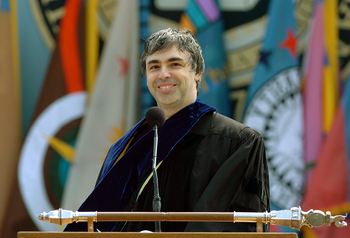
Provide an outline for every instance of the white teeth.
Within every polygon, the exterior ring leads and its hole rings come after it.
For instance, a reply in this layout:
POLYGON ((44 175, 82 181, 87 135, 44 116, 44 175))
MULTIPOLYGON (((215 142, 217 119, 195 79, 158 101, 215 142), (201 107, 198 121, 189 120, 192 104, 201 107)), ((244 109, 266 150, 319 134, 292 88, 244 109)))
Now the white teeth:
POLYGON ((159 88, 164 89, 168 89, 172 87, 173 86, 162 86, 159 88))

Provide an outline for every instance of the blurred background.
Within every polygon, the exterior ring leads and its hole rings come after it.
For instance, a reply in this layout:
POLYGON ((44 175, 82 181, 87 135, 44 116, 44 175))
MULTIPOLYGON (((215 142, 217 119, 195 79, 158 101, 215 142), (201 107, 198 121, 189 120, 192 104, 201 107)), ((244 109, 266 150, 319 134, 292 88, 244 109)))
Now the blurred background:
MULTIPOLYGON (((99 171, 109 147, 139 120, 143 118, 148 108, 155 105, 140 70, 139 59, 145 39, 158 30, 170 27, 190 29, 196 36, 203 50, 206 66, 199 97, 201 101, 215 106, 220 113, 246 124, 260 132, 264 138, 269 166, 272 209, 277 210, 300 206, 303 211, 313 210, 331 211, 333 215, 350 213, 349 195, 350 107, 350 10, 350 0, 94 0, 0 0, 0 226, 0 237, 16 237, 17 231, 61 231, 63 227, 39 221, 36 217, 42 212, 61 208, 75 211, 93 189, 99 171)), ((350 228, 338 228, 333 225, 316 228, 302 228, 300 232, 272 225, 272 232, 298 232, 299 237, 349 237, 350 228)))

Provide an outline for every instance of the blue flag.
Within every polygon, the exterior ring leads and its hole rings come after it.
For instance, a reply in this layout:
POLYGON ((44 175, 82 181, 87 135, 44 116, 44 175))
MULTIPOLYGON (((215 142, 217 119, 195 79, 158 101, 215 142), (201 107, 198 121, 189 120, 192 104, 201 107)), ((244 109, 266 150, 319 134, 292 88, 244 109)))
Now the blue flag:
POLYGON ((303 138, 303 119, 302 100, 300 92, 300 81, 297 51, 296 26, 294 15, 294 6, 291 0, 271 0, 269 4, 268 15, 269 18, 266 33, 260 54, 260 60, 256 68, 254 77, 249 87, 246 101, 244 118, 243 122, 254 129, 260 132, 264 139, 269 169, 272 209, 289 209, 300 204, 304 187, 303 138))
POLYGON ((182 26, 184 21, 188 22, 185 27, 191 26, 191 31, 195 34, 198 41, 202 48, 203 57, 205 61, 205 71, 201 81, 200 93, 198 97, 200 100, 215 107, 218 111, 220 113, 229 117, 232 116, 229 96, 228 79, 226 72, 226 56, 223 39, 224 27, 223 20, 222 20, 218 3, 214 0, 206 0, 202 1, 190 0, 180 23, 182 26))

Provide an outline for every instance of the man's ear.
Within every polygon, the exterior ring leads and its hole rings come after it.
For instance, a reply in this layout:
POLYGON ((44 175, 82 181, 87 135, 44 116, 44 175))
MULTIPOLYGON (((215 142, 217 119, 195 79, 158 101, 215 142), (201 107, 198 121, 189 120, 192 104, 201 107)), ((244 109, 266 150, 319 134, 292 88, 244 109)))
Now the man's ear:
POLYGON ((194 78, 196 82, 197 81, 200 80, 202 74, 200 73, 196 73, 194 78))

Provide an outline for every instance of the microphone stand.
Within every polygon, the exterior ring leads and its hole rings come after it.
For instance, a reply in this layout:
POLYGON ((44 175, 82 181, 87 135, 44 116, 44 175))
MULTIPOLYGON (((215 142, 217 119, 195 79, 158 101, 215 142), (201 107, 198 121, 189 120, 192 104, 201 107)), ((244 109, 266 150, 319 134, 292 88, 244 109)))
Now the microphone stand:
MULTIPOLYGON (((158 177, 156 169, 157 163, 157 159, 158 139, 158 126, 159 125, 155 124, 153 129, 154 131, 154 140, 153 157, 153 161, 152 159, 153 165, 152 164, 153 178, 154 192, 153 203, 153 211, 156 212, 160 212, 161 210, 161 199, 159 194, 159 190, 158 177)), ((161 232, 161 225, 160 221, 155 221, 155 232, 161 232)))

